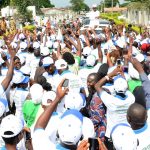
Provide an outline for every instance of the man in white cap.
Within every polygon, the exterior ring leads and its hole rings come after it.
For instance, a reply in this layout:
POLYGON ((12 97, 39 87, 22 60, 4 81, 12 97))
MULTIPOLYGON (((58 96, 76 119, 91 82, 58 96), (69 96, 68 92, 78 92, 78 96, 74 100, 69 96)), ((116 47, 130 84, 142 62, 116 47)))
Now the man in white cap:
POLYGON ((91 48, 82 49, 85 50, 84 54, 86 54, 87 51, 87 55, 86 55, 87 57, 85 61, 85 66, 80 68, 79 73, 80 74, 78 74, 81 79, 83 83, 84 88, 87 90, 87 78, 90 73, 97 73, 98 70, 102 63, 103 57, 102 55, 101 44, 100 40, 96 39, 97 40, 97 44, 98 48, 97 50, 98 60, 95 55, 89 53, 92 51, 91 48))
POLYGON ((128 107, 133 103, 135 102, 135 98, 131 92, 129 90, 128 92, 128 87, 127 82, 123 76, 117 74, 122 72, 122 69, 118 68, 117 68, 114 70, 106 76, 96 83, 95 88, 98 93, 99 96, 107 108, 107 120, 106 137, 110 138, 110 132, 112 129, 112 127, 119 123, 127 123, 126 115, 128 107), (115 91, 115 95, 112 95, 108 93, 102 89, 102 85, 107 81, 108 81, 110 77, 114 77, 114 87, 115 91), (115 77, 113 76, 117 76, 115 77))
POLYGON ((25 150, 25 143, 23 137, 23 129, 24 125, 22 120, 21 120, 17 117, 13 115, 10 115, 6 116, 6 117, 2 119, 0 130, 0 135, 4 141, 5 143, 5 147, 1 148, 4 149, 11 150, 15 149, 13 150, 20 148, 18 149, 25 150), (19 143, 19 148, 18 146, 19 143))
POLYGON ((55 150, 55 146, 49 139, 46 132, 45 133, 45 129, 47 125, 52 114, 56 108, 58 104, 64 96, 66 93, 68 89, 67 88, 63 90, 62 87, 62 83, 63 85, 64 79, 59 85, 57 89, 56 96, 55 100, 53 101, 41 115, 36 123, 33 137, 33 146, 34 150, 40 150, 42 149, 47 150, 51 149, 55 150))
POLYGON ((56 70, 57 68, 59 75, 60 73, 60 79, 67 78, 65 79, 69 79, 69 83, 68 83, 67 87, 69 87, 70 91, 79 92, 80 92, 80 90, 82 87, 82 82, 81 78, 73 73, 69 70, 68 71, 68 66, 67 62, 63 59, 59 59, 55 62, 56 70))
POLYGON ((125 149, 132 150, 137 150, 138 142, 138 140, 134 132, 130 126, 128 124, 124 123, 120 123, 120 124, 115 125, 112 130, 111 132, 111 136, 113 143, 114 146, 116 150, 127 150, 125 149))
POLYGON ((93 10, 89 13, 90 21, 90 26, 93 27, 98 25, 99 23, 99 19, 100 13, 97 9, 97 5, 95 3, 92 7, 93 10))

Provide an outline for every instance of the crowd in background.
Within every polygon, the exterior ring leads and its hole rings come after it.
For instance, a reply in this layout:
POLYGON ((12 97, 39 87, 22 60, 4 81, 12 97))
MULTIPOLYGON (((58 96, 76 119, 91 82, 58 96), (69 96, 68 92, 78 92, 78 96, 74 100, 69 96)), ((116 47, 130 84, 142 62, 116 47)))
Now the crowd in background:
MULTIPOLYGON (((109 27, 104 27, 101 33, 96 32, 97 26, 96 24, 87 29, 83 28, 79 19, 72 20, 63 20, 60 25, 58 22, 52 23, 50 19, 44 24, 37 26, 33 33, 23 29, 18 30, 14 33, 3 37, 0 41, 0 122, 0 149, 15 150, 33 150, 87 150, 91 146, 88 140, 90 138, 98 138, 98 149, 105 150, 137 150, 148 150, 150 147, 150 120, 149 116, 150 100, 150 35, 146 28, 142 33, 137 33, 132 30, 132 24, 127 27, 121 25, 117 25, 111 20, 109 27)), ((6 32, 6 23, 4 17, 0 25, 1 32, 6 32)), ((99 18, 93 9, 92 15, 95 15, 93 22, 95 23, 99 18)), ((12 30, 15 30, 15 22, 12 20, 12 30)))

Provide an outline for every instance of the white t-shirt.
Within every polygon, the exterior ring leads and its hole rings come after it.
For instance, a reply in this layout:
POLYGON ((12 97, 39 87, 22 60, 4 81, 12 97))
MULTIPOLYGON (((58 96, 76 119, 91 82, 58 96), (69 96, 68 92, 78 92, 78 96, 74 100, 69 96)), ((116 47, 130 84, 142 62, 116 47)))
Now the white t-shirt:
POLYGON ((22 110, 24 102, 25 101, 27 96, 28 96, 29 93, 30 92, 19 88, 16 88, 13 92, 12 90, 10 97, 11 101, 14 101, 16 107, 16 111, 15 115, 21 119, 25 120, 23 118, 23 114, 22 110))
POLYGON ((2 76, 6 76, 8 71, 8 68, 6 68, 2 67, 1 72, 2 76))
POLYGON ((84 87, 83 86, 81 78, 77 75, 73 74, 71 71, 67 70, 63 72, 60 77, 60 81, 65 78, 68 79, 69 79, 69 87, 68 85, 69 89, 70 93, 71 91, 76 92, 80 92, 80 88, 84 87))
POLYGON ((27 55, 26 60, 26 65, 29 66, 32 60, 36 58, 35 57, 33 53, 27 53, 26 57, 27 55))
POLYGON ((58 128, 60 124, 59 121, 60 123, 60 115, 59 117, 58 113, 54 112, 49 121, 45 129, 45 130, 48 135, 49 139, 53 144, 57 144, 57 134, 58 128))
POLYGON ((52 75, 49 75, 48 72, 44 72, 43 75, 47 80, 47 82, 51 84, 53 92, 54 90, 55 92, 60 82, 60 75, 59 75, 57 70, 54 71, 56 72, 52 75))
POLYGON ((89 13, 89 17, 91 21, 90 22, 90 26, 92 27, 99 24, 99 19, 97 17, 101 16, 100 15, 99 11, 92 11, 89 13))
MULTIPOLYGON (((6 100, 7 100, 6 93, 4 90, 2 85, 0 83, 0 98, 2 98, 6 100)), ((10 107, 6 106, 6 112, 10 111, 9 110, 9 108, 10 107)))
POLYGON ((28 52, 22 52, 20 49, 17 54, 18 57, 20 58, 24 58, 25 60, 26 63, 26 59, 28 56, 28 52))
POLYGON ((103 90, 100 94, 99 92, 99 96, 107 108, 107 114, 106 112, 107 117, 107 121, 106 136, 109 137, 110 137, 110 132, 112 129, 112 127, 119 123, 127 123, 126 114, 127 114, 127 110, 131 104, 135 102, 135 98, 131 92, 130 91, 126 91, 126 97, 125 99, 121 99, 121 98, 117 96, 113 96, 104 91, 103 90))
POLYGON ((39 68, 39 64, 40 58, 33 57, 35 58, 33 59, 32 60, 30 64, 31 72, 31 78, 34 79, 35 73, 38 66, 39 68))
POLYGON ((101 16, 100 15, 99 11, 91 11, 89 14, 89 16, 90 20, 94 20, 98 18, 97 17, 101 16))
POLYGON ((84 67, 80 69, 78 75, 81 79, 83 84, 84 89, 85 87, 86 93, 87 91, 87 79, 89 75, 89 74, 93 73, 97 73, 98 70, 101 65, 101 63, 96 63, 98 64, 93 67, 84 67))
POLYGON ((45 130, 43 129, 36 129, 33 134, 32 140, 33 148, 35 150, 56 150, 55 145, 50 141, 48 136, 45 130))
POLYGON ((145 126, 140 129, 136 130, 134 130, 134 134, 135 133, 137 138, 139 142, 138 148, 136 149, 141 150, 149 150, 150 148, 150 124, 148 123, 146 123, 145 126))
POLYGON ((92 74, 93 72, 93 67, 84 67, 80 69, 78 75, 81 79, 83 84, 83 86, 86 90, 87 86, 87 78, 91 72, 92 74))

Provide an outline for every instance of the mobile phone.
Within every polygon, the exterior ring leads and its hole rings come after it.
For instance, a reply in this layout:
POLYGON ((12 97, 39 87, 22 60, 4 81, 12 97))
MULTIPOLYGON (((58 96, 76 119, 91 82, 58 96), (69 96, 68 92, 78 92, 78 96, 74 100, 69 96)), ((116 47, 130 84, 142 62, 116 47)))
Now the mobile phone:
POLYGON ((65 79, 64 83, 63 83, 62 87, 68 87, 69 83, 69 79, 65 79))
POLYGON ((128 67, 126 65, 123 69, 124 72, 127 73, 128 73, 128 67))
POLYGON ((99 150, 99 143, 97 138, 88 138, 88 141, 90 145, 89 150, 99 150))
POLYGON ((121 59, 117 59, 117 64, 118 66, 121 65, 121 59))

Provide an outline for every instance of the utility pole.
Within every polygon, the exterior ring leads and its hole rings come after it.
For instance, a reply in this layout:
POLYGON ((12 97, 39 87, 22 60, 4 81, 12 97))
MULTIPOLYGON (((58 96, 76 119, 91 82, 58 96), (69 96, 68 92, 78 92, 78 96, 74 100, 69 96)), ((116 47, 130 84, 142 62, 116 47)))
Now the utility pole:
POLYGON ((112 0, 112 17, 113 15, 113 5, 114 1, 112 0))
POLYGON ((105 0, 104 1, 104 15, 105 13, 105 0))

